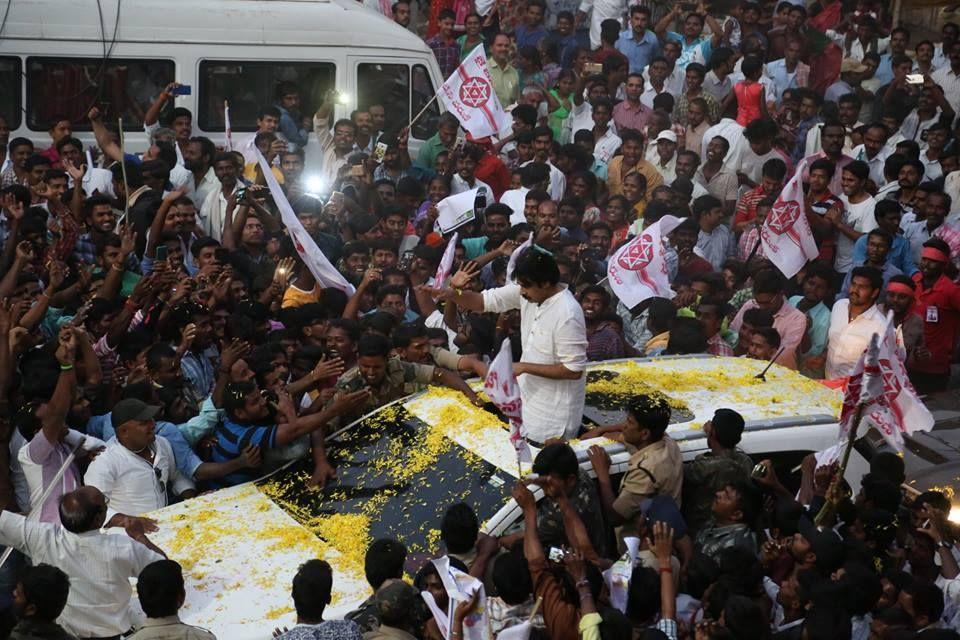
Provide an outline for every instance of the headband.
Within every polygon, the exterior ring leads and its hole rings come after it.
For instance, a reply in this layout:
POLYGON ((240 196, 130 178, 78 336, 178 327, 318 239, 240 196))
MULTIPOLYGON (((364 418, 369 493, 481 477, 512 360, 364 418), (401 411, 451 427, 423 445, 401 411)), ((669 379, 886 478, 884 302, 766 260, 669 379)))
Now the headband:
POLYGON ((921 258, 925 258, 931 260, 939 262, 949 262, 949 255, 934 247, 923 247, 921 253, 921 258))
POLYGON ((915 296, 915 289, 905 284, 898 282, 892 282, 887 285, 887 293, 898 293, 907 295, 911 297, 915 296))

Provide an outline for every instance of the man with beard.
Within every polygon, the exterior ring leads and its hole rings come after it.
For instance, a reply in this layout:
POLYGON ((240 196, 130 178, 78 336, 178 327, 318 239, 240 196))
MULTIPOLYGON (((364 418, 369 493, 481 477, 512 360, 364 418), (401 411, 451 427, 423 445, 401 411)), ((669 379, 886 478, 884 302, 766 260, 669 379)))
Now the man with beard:
POLYGON ((484 235, 474 238, 466 238, 462 240, 465 253, 464 260, 474 260, 487 253, 498 251, 500 247, 507 238, 507 233, 510 228, 509 220, 512 212, 509 206, 499 203, 490 204, 485 210, 483 226, 484 235))
POLYGON ((885 317, 876 304, 882 287, 882 276, 879 270, 869 267, 862 266, 853 268, 851 274, 848 298, 836 301, 832 308, 825 371, 826 379, 837 379, 851 374, 860 356, 867 347, 874 333, 882 334, 885 322, 885 317))
POLYGON ((374 181, 387 180, 391 181, 395 187, 403 177, 413 175, 410 171, 410 159, 405 139, 401 140, 396 136, 389 134, 382 137, 379 141, 384 143, 386 147, 382 162, 374 169, 373 176, 374 181))
MULTIPOLYGON (((738 182, 738 176, 724 166, 724 159, 730 147, 728 140, 721 136, 717 136, 708 141, 706 152, 706 162, 698 168, 693 176, 695 183, 705 188, 708 193, 722 202, 726 213, 732 212, 736 209, 738 182)), ((680 163, 678 158, 678 175, 682 175, 679 167, 680 163)))
POLYGON ((228 200, 236 193, 238 187, 238 175, 240 168, 235 154, 228 152, 221 152, 215 156, 213 164, 214 175, 219 182, 219 188, 212 189, 201 205, 198 217, 200 226, 206 234, 219 241, 221 241, 228 200))
POLYGON ((368 111, 356 110, 351 114, 351 118, 356 128, 354 150, 362 151, 372 156, 377 140, 376 133, 373 128, 372 117, 368 111))
POLYGON ((183 148, 183 165, 171 168, 170 181, 174 188, 185 187, 185 195, 191 199, 198 208, 202 206, 208 194, 216 189, 220 184, 211 164, 216 154, 216 148, 212 141, 205 137, 192 137, 183 148))
MULTIPOLYGON (((860 265, 874 268, 881 272, 883 280, 883 285, 878 302, 884 304, 884 293, 887 283, 892 277, 903 274, 903 271, 896 266, 891 258, 890 253, 893 237, 889 232, 881 228, 877 228, 865 235, 866 240, 865 257, 860 265)), ((851 283, 851 274, 847 273, 837 299, 846 297, 851 283)))
MULTIPOLYGON (((843 151, 846 138, 846 127, 838 120, 831 120, 821 125, 820 136, 822 151, 806 156, 798 165, 798 170, 802 171, 802 178, 804 182, 809 182, 809 171, 812 163, 821 158, 825 158, 831 161, 835 167, 835 173, 829 185, 830 192, 837 194, 842 193, 842 171, 849 163, 853 162, 853 158, 845 155, 843 151)), ((869 166, 866 174, 869 174, 869 166)))
POLYGON ((904 350, 906 366, 909 374, 917 360, 923 361, 929 359, 931 355, 924 342, 924 319, 918 314, 915 299, 916 284, 909 276, 901 275, 890 278, 885 288, 886 300, 886 309, 893 312, 893 324, 896 330, 897 342, 899 347, 904 350))
POLYGON ((910 379, 922 394, 946 389, 950 378, 951 358, 960 330, 960 285, 955 284, 945 273, 950 260, 950 249, 946 242, 938 238, 932 238, 923 244, 921 253, 920 272, 912 276, 917 288, 915 295, 918 311, 924 320, 924 340, 933 357, 916 365, 910 379))
POLYGON ((479 275, 479 268, 468 263, 450 279, 449 288, 433 293, 467 311, 500 313, 520 308, 524 359, 514 365, 514 373, 518 376, 523 404, 523 420, 531 441, 538 444, 555 437, 575 438, 581 427, 586 378, 584 374, 587 346, 585 321, 582 309, 566 286, 560 283, 560 273, 555 258, 535 248, 530 248, 518 258, 514 274, 516 281, 499 288, 476 292, 469 290, 469 282, 479 275))

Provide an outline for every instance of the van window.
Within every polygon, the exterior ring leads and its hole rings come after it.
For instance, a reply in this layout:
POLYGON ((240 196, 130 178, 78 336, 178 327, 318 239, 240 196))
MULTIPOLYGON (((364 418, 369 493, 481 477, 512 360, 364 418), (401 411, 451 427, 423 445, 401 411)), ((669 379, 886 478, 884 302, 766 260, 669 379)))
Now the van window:
POLYGON ((357 65, 357 85, 358 89, 357 104, 359 109, 365 109, 372 105, 380 104, 384 107, 386 118, 385 131, 396 132, 408 124, 410 116, 410 67, 405 64, 362 63, 357 65))
POLYGON ((229 100, 231 127, 232 131, 256 131, 257 114, 260 108, 277 104, 276 91, 281 82, 289 81, 298 87, 300 96, 299 114, 312 116, 323 101, 325 93, 335 86, 335 64, 322 62, 242 61, 204 60, 200 62, 199 77, 199 93, 197 98, 199 127, 205 131, 224 131, 223 106, 224 100, 229 100))
POLYGON ((125 130, 142 130, 142 119, 156 95, 170 82, 175 79, 175 66, 173 60, 111 59, 104 64, 100 58, 79 59, 73 58, 27 57, 27 125, 33 131, 46 131, 53 120, 63 118, 72 120, 75 130, 89 131, 90 127, 86 117, 88 110, 95 105, 100 106, 107 120, 114 121, 122 116, 125 130))
POLYGON ((21 60, 16 57, 0 57, 0 115, 5 119, 8 126, 11 130, 17 129, 20 125, 22 119, 21 70, 21 60))
MULTIPOLYGON (((415 115, 433 98, 435 91, 426 67, 422 65, 414 65, 412 72, 412 86, 410 68, 403 64, 384 64, 364 63, 357 66, 358 107, 362 109, 374 104, 384 105, 387 121, 386 130, 398 131, 409 123, 411 117, 415 115)), ((411 136, 417 139, 425 139, 431 137, 436 128, 436 122, 440 112, 435 100, 415 124, 411 136)))
MULTIPOLYGON (((413 70, 412 101, 412 115, 417 115, 434 96, 436 92, 431 81, 427 68, 422 65, 414 65, 413 70)), ((436 131, 438 119, 440 115, 439 102, 435 99, 414 125, 411 134, 413 138, 422 140, 430 138, 436 131)))

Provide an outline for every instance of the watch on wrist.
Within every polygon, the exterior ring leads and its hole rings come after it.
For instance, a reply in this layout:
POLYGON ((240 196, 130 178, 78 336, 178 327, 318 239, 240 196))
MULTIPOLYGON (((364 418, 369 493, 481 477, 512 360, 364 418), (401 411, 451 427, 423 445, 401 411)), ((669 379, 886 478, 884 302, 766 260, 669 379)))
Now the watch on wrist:
POLYGON ((942 540, 937 543, 938 547, 946 549, 952 549, 953 545, 952 543, 945 540, 942 540))

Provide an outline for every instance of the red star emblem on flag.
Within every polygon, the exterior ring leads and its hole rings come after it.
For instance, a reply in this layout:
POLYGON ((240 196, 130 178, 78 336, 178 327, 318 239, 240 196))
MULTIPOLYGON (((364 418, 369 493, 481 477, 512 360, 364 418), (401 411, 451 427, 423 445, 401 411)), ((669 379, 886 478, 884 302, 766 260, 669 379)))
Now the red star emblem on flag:
POLYGON ((654 254, 653 240, 649 234, 643 234, 637 242, 631 244, 618 259, 618 263, 625 269, 635 271, 643 269, 653 260, 654 254))
POLYGON ((478 76, 474 76, 469 78, 461 84, 459 91, 459 95, 462 102, 467 106, 473 108, 478 108, 486 105, 490 98, 492 89, 489 83, 483 78, 478 76))
POLYGON ((795 224, 801 213, 799 205, 795 202, 791 201, 785 202, 777 202, 770 211, 767 225, 771 231, 779 235, 789 232, 795 224))

